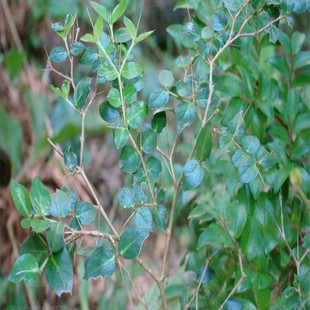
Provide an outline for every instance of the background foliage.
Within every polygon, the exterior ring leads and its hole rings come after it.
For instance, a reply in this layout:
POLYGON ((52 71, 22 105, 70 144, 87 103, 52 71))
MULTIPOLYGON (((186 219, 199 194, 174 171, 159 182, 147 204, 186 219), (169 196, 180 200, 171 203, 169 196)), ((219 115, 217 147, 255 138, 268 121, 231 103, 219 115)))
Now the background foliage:
MULTIPOLYGON (((1 2, 6 23, 1 30, 13 32, 13 42, 1 41, 3 50, 1 73, 8 88, 8 94, 0 111, 0 146, 7 155, 0 155, 6 165, 8 156, 12 166, 11 194, 16 207, 23 219, 14 212, 9 192, 4 189, 1 211, 9 201, 10 217, 3 212, 1 219, 8 231, 0 232, 3 241, 8 235, 10 242, 4 249, 13 248, 13 257, 2 256, 1 301, 6 307, 37 303, 55 305, 66 302, 70 307, 120 309, 134 307, 157 309, 167 308, 284 309, 308 308, 309 304, 309 118, 309 54, 305 30, 295 28, 307 22, 309 5, 307 1, 179 1, 174 6, 182 24, 169 25, 167 31, 170 36, 163 42, 160 33, 153 35, 144 18, 140 19, 141 1, 131 1, 123 18, 126 3, 105 3, 107 9, 92 2, 89 9, 94 23, 90 24, 84 5, 78 1, 70 1, 61 10, 55 1, 29 1, 30 19, 21 39, 6 1, 1 2), (53 19, 54 40, 45 44, 49 57, 46 68, 42 64, 42 37, 33 30, 38 22, 53 19), (76 36, 75 12, 79 14, 80 35, 76 36), (59 96, 54 98, 45 82, 50 77, 52 81, 50 89, 59 96), (148 58, 160 60, 161 72, 148 58), (47 136, 50 140, 58 156, 54 157, 47 136), (112 278, 87 281, 99 276, 112 278), (20 226, 28 231, 26 240, 20 226), (72 297, 61 293, 74 291, 72 297), (22 93, 22 102, 16 99, 22 93)), ((158 9, 168 12, 168 5, 155 5, 145 3, 145 11, 152 15, 158 9)))

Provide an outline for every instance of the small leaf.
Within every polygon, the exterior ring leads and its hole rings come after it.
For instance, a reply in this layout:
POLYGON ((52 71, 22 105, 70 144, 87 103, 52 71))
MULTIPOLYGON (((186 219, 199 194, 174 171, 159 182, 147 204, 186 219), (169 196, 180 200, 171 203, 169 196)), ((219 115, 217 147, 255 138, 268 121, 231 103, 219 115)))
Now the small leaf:
POLYGON ((294 57, 293 64, 293 70, 297 70, 298 69, 306 66, 310 64, 310 51, 301 51, 294 57))
POLYGON ((242 138, 241 144, 245 152, 252 154, 257 152, 260 146, 260 142, 257 137, 251 136, 246 136, 242 138))
POLYGON ((134 191, 132 188, 125 187, 119 189, 118 192, 117 197, 118 195, 118 200, 120 204, 123 208, 133 208, 135 204, 134 199, 135 192, 134 191))
POLYGON ((127 29, 127 28, 122 27, 117 30, 114 35, 114 41, 117 43, 124 43, 128 42, 131 38, 131 37, 127 29))
POLYGON ((204 177, 204 172, 203 168, 199 165, 197 161, 192 159, 185 164, 183 172, 183 190, 186 191, 191 190, 199 186, 202 181, 204 177))
POLYGON ((115 130, 114 139, 117 150, 118 149, 124 146, 127 142, 129 137, 129 133, 128 129, 124 128, 119 128, 115 130))
POLYGON ((31 222, 31 226, 34 232, 38 233, 42 233, 47 230, 50 226, 50 220, 46 219, 42 220, 32 220, 31 222))
POLYGON ((121 73, 121 76, 125 78, 126 79, 132 79, 143 74, 143 68, 140 64, 133 62, 129 62, 125 64, 121 73))
POLYGON ((117 79, 118 73, 119 72, 115 71, 113 67, 109 66, 107 66, 103 65, 103 67, 102 65, 98 71, 98 75, 100 76, 104 76, 108 81, 112 81, 116 79, 117 79))
POLYGON ((74 91, 74 104, 76 108, 81 108, 85 105, 86 101, 91 89, 91 78, 89 77, 85 77, 81 79, 77 85, 74 91))
POLYGON ((153 113, 151 121, 151 125, 154 131, 158 134, 162 132, 163 128, 165 128, 166 124, 167 124, 167 120, 166 113, 165 111, 161 111, 163 112, 153 113))
POLYGON ((295 55, 299 53, 301 49, 305 39, 305 35, 306 34, 295 31, 297 32, 294 32, 291 38, 291 45, 292 53, 295 55))
POLYGON ((99 4, 93 1, 90 1, 90 3, 94 10, 108 23, 110 23, 110 14, 107 8, 102 5, 99 4))
POLYGON ((137 137, 137 145, 141 147, 142 151, 147 154, 150 154, 154 152, 156 148, 157 142, 157 137, 153 130, 150 127, 144 126, 142 128, 142 138, 139 132, 139 134, 137 137))
POLYGON ((135 40, 137 33, 136 27, 134 25, 130 19, 125 16, 124 15, 124 19, 123 20, 126 27, 133 41, 135 40))
POLYGON ((122 1, 113 9, 112 14, 112 23, 114 23, 122 16, 126 9, 127 3, 127 2, 128 1, 124 0, 122 1))
POLYGON ((227 23, 227 19, 225 13, 221 10, 219 11, 213 15, 213 16, 210 23, 211 23, 212 28, 216 31, 220 31, 224 30, 225 27, 227 23))
POLYGON ((166 231, 168 223, 168 216, 166 207, 162 205, 157 205, 153 208, 152 209, 153 219, 155 224, 158 228, 164 232, 166 231))
POLYGON ((196 108, 194 104, 188 102, 182 101, 178 104, 178 105, 176 113, 177 117, 177 129, 178 133, 182 133, 180 132, 186 127, 190 126, 195 118, 196 114, 196 108))
POLYGON ((66 60, 67 56, 68 56, 65 49, 62 47, 57 47, 53 49, 50 54, 50 60, 56 63, 60 63, 66 60))
POLYGON ((148 111, 148 107, 145 102, 141 101, 136 101, 138 102, 135 102, 128 107, 126 111, 127 115, 127 119, 128 125, 132 128, 137 129, 140 125, 142 121, 146 118, 148 111))
POLYGON ((127 84, 124 89, 124 91, 125 101, 129 103, 133 103, 136 98, 137 94, 137 89, 131 84, 127 84))
MULTIPOLYGON (((93 33, 94 33, 94 37, 97 39, 99 38, 103 30, 103 21, 101 17, 99 17, 96 22, 94 26, 93 33)), ((96 39, 95 43, 97 41, 96 39)))
POLYGON ((94 63, 98 58, 98 55, 97 50, 91 47, 87 47, 82 53, 80 57, 78 62, 81 64, 90 65, 94 63))
POLYGON ((76 13, 72 16, 71 14, 67 14, 65 21, 65 35, 67 36, 69 33, 76 19, 77 15, 77 13, 76 13))
POLYGON ((8 281, 9 280, 13 282, 19 282, 24 279, 27 283, 31 283, 36 280, 39 270, 38 261, 37 263, 36 258, 29 254, 25 254, 23 255, 22 255, 16 260, 8 277, 8 281))
POLYGON ((109 245, 106 241, 103 245, 97 248, 85 262, 85 270, 84 279, 87 280, 93 278, 95 279, 99 277, 109 277, 113 275, 115 268, 115 253, 113 249, 109 245))
POLYGON ((168 92, 164 90, 159 88, 155 88, 151 93, 148 99, 148 104, 150 109, 158 109, 166 105, 169 99, 169 94, 168 92))
POLYGON ((70 146, 65 150, 64 155, 64 161, 65 165, 70 172, 74 171, 77 166, 77 156, 72 150, 71 146, 70 146))
POLYGON ((240 182, 243 183, 248 183, 255 179, 258 176, 259 172, 259 171, 256 165, 256 161, 255 160, 251 158, 247 158, 247 160, 241 164, 238 168, 238 177, 240 182))
POLYGON ((290 75, 290 70, 286 60, 283 57, 279 56, 273 56, 269 58, 268 58, 267 62, 279 71, 288 76, 290 75))
POLYGON ((55 22, 57 23, 53 23, 51 26, 52 30, 56 31, 57 32, 63 31, 64 29, 64 27, 62 23, 60 22, 55 22))
POLYGON ((120 107, 121 106, 121 102, 120 93, 118 89, 114 88, 111 88, 109 92, 107 98, 110 104, 116 108, 120 107))
POLYGON ((119 161, 119 165, 120 169, 127 173, 132 173, 138 170, 139 167, 141 162, 141 159, 139 155, 133 146, 127 145, 121 150, 119 161))
POLYGON ((146 168, 150 177, 150 178, 154 179, 158 178, 162 170, 162 166, 160 161, 157 158, 153 157, 149 157, 146 161, 146 168))
POLYGON ((95 219, 96 215, 96 211, 95 209, 90 203, 78 201, 76 208, 75 214, 79 221, 80 221, 81 225, 86 226, 92 224, 95 219))
POLYGON ((126 259, 133 259, 139 255, 141 250, 142 245, 145 239, 148 237, 149 233, 143 230, 141 230, 135 227, 131 227, 122 233, 119 240, 118 245, 118 250, 122 256, 126 259))
POLYGON ((152 231, 152 215, 148 208, 144 207, 140 207, 133 217, 134 224, 137 229, 146 231, 148 233, 152 231))
POLYGON ((31 210, 31 202, 27 189, 22 185, 12 180, 11 183, 11 192, 14 203, 16 207, 22 216, 26 216, 25 217, 29 215, 31 210))
POLYGON ((159 77, 158 79, 160 83, 163 87, 169 88, 173 85, 174 81, 174 79, 173 75, 170 71, 166 70, 163 70, 159 72, 159 77))
POLYGON ((60 252, 56 254, 52 254, 47 262, 45 272, 46 280, 51 289, 56 293, 59 298, 62 294, 67 292, 72 293, 72 288, 73 284, 72 280, 73 276, 73 270, 71 261, 69 255, 64 247, 60 252))
POLYGON ((205 161, 210 155, 212 147, 212 126, 209 124, 207 124, 201 131, 197 139, 196 155, 199 161, 205 161))
POLYGON ((155 31, 153 30, 151 31, 145 32, 140 34, 135 40, 135 42, 136 44, 144 40, 150 36, 155 31))
POLYGON ((99 107, 99 113, 102 119, 105 121, 109 123, 111 123, 115 121, 120 117, 120 113, 118 109, 114 107, 108 102, 106 101, 107 102, 102 102, 99 107))
POLYGON ((58 189, 52 198, 52 202, 51 205, 50 214, 55 217, 59 217, 62 218, 66 217, 69 212, 71 208, 71 201, 68 195, 64 192, 58 189))
POLYGON ((44 188, 41 182, 38 177, 35 177, 32 183, 31 192, 31 201, 34 208, 37 213, 41 215, 45 215, 49 214, 50 209, 51 205, 51 198, 49 193, 46 188, 44 188))
POLYGON ((75 42, 71 45, 70 52, 73 56, 77 56, 81 54, 85 49, 85 47, 83 43, 78 41, 79 42, 75 42))

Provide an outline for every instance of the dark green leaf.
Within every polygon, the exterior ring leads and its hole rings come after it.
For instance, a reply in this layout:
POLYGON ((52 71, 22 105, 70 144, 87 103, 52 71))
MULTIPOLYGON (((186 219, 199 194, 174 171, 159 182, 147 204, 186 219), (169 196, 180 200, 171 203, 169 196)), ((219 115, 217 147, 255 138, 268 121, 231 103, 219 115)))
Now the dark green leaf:
POLYGON ((137 138, 137 143, 141 148, 144 153, 149 154, 153 153, 156 148, 157 143, 157 139, 156 135, 153 130, 150 127, 144 126, 142 128, 142 138, 139 132, 139 134, 137 138))
POLYGON ((116 120, 120 117, 120 113, 118 109, 114 107, 108 102, 106 101, 107 102, 102 102, 99 107, 99 113, 102 119, 107 122, 110 123, 114 122, 116 120))
POLYGON ((158 178, 162 170, 161 162, 156 158, 154 157, 149 157, 146 161, 146 166, 148 173, 150 177, 150 178, 154 179, 158 178))
POLYGON ((282 73, 283 73, 288 77, 290 74, 290 70, 286 60, 285 59, 285 58, 278 56, 273 56, 267 59, 268 63, 272 65, 275 68, 282 73))
POLYGON ((32 220, 31 222, 31 226, 34 232, 38 233, 42 233, 47 230, 50 226, 50 220, 46 219, 42 220, 32 220))
POLYGON ((65 248, 63 248, 59 253, 51 255, 47 263, 45 272, 46 280, 50 288, 56 293, 59 298, 62 294, 67 292, 72 293, 72 288, 73 284, 72 280, 73 274, 73 270, 70 258, 65 248))
POLYGON ((91 89, 91 78, 89 77, 85 77, 81 79, 77 85, 74 91, 74 104, 77 108, 81 108, 85 105, 86 101, 91 89))
POLYGON ((167 122, 166 112, 164 111, 156 113, 156 112, 152 115, 151 124, 152 127, 157 134, 161 133, 164 127, 166 126, 167 122))
POLYGON ((166 207, 162 205, 157 205, 153 208, 152 209, 153 219, 155 224, 158 228, 164 232, 165 232, 167 227, 168 221, 168 216, 166 207))
POLYGON ((73 56, 77 56, 81 54, 85 49, 85 47, 83 43, 78 41, 79 42, 75 42, 71 45, 70 52, 73 56))
POLYGON ((132 173, 138 170, 139 167, 141 162, 141 159, 139 155, 135 149, 131 146, 130 145, 126 145, 121 151, 119 161, 119 165, 120 169, 128 173, 132 173))
POLYGON ((201 131, 197 139, 196 155, 199 161, 204 161, 210 156, 212 147, 212 131, 213 129, 211 125, 207 124, 201 131))
POLYGON ((98 58, 98 53, 95 49, 91 47, 87 47, 82 53, 80 57, 78 62, 81 64, 90 65, 94 63, 98 58))
POLYGON ((256 161, 255 160, 251 158, 247 158, 238 168, 238 177, 240 182, 243 183, 248 183, 252 181, 258 176, 259 172, 259 171, 256 165, 256 161))
POLYGON ((305 66, 309 65, 310 63, 310 51, 301 51, 294 57, 293 64, 293 69, 296 70, 305 66))
POLYGON ((127 84, 124 89, 124 93, 125 99, 126 102, 130 103, 134 102, 135 98, 136 100, 137 93, 137 89, 131 84, 127 84))
POLYGON ((64 223, 50 220, 50 225, 49 229, 46 230, 46 236, 50 250, 52 253, 56 253, 60 251, 65 246, 64 235, 63 237, 64 231, 64 223))
POLYGON ((124 43, 128 42, 131 38, 131 37, 127 29, 128 28, 121 27, 123 28, 119 28, 115 33, 115 39, 114 39, 116 43, 124 43))
POLYGON ((122 256, 126 259, 133 259, 139 255, 141 250, 142 245, 145 239, 148 237, 149 233, 143 230, 138 229, 135 227, 131 227, 122 233, 119 240, 118 245, 118 251, 119 251, 121 256, 122 256))
POLYGON ((252 154, 257 152, 260 146, 260 142, 257 137, 251 136, 246 136, 242 138, 241 144, 245 152, 252 154))
POLYGON ((85 270, 84 279, 88 280, 91 278, 97 279, 99 276, 104 277, 109 277, 113 275, 115 268, 115 253, 113 249, 109 245, 106 241, 102 246, 98 247, 85 262, 85 270))
POLYGON ((199 186, 202 181, 204 177, 204 172, 203 168, 199 165, 197 161, 192 159, 185 164, 183 172, 183 190, 186 191, 191 190, 199 186))
POLYGON ((226 26, 227 20, 225 13, 221 10, 214 14, 211 20, 211 24, 212 28, 216 31, 220 31, 224 30, 225 26, 226 26))
POLYGON ((118 89, 114 88, 111 88, 109 92, 107 98, 110 104, 116 108, 120 107, 122 103, 121 102, 120 93, 118 89))
POLYGON ((9 280, 13 282, 19 282, 24 279, 27 283, 31 283, 36 280, 39 270, 38 262, 36 260, 32 255, 28 254, 23 254, 25 255, 22 255, 16 260, 8 277, 9 280))
POLYGON ((31 206, 31 202, 27 189, 22 185, 12 180, 11 183, 11 194, 15 205, 18 210, 22 216, 27 216, 30 214, 31 206))
POLYGON ((77 165, 77 156, 72 150, 71 146, 70 146, 65 150, 64 155, 64 161, 65 165, 68 169, 70 172, 74 171, 77 165))

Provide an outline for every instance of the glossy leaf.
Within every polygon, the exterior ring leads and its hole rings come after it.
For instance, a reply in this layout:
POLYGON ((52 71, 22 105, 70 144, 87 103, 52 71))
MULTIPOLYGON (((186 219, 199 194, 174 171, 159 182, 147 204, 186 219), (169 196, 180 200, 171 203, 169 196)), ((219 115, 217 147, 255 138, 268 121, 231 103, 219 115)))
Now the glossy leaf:
POLYGON ((56 63, 60 63, 66 60, 68 55, 67 56, 66 50, 62 47, 56 47, 51 51, 50 56, 49 55, 51 61, 56 63))
POLYGON ((122 16, 126 9, 127 3, 127 2, 128 1, 124 0, 122 1, 113 9, 111 17, 112 17, 112 23, 114 23, 122 16))
POLYGON ((31 283, 36 280, 39 270, 38 262, 36 260, 31 254, 25 254, 23 255, 22 255, 16 260, 8 277, 9 280, 13 282, 19 282, 24 279, 27 283, 31 283))
POLYGON ((124 187, 125 188, 120 188, 118 191, 117 197, 120 204, 123 208, 133 208, 135 204, 134 199, 135 192, 134 191, 132 188, 124 187))
POLYGON ((202 181, 204 177, 204 171, 197 161, 192 159, 185 164, 183 172, 183 190, 186 191, 191 190, 199 186, 202 181))
POLYGON ((153 219, 155 224, 158 228, 164 232, 165 232, 168 224, 168 216, 166 207, 162 205, 157 205, 153 208, 152 209, 153 219))
POLYGON ((32 183, 31 192, 31 201, 33 206, 35 210, 38 214, 47 215, 49 214, 51 205, 51 198, 49 193, 46 188, 44 188, 41 182, 38 177, 35 177, 32 183))
POLYGON ((87 77, 81 79, 77 85, 74 91, 74 104, 77 108, 81 108, 85 105, 86 101, 91 89, 91 78, 87 77))
POLYGON ((65 245, 64 236, 63 237, 64 231, 64 223, 60 222, 52 221, 50 221, 50 226, 46 231, 46 237, 48 242, 49 248, 52 253, 56 253, 63 249, 65 245))
POLYGON ((141 101, 136 101, 138 102, 135 102, 128 107, 126 112, 127 114, 127 119, 128 125, 132 128, 136 129, 140 126, 141 122, 143 122, 146 117, 148 112, 148 108, 145 102, 141 101))
POLYGON ((45 274, 47 282, 49 286, 57 295, 59 297, 64 293, 72 293, 72 289, 73 283, 72 279, 73 275, 73 270, 70 258, 65 248, 63 248, 60 252, 51 255, 46 265, 45 274))
POLYGON ((50 214, 55 217, 58 217, 63 218, 67 216, 71 208, 71 201, 69 196, 64 192, 58 189, 54 195, 52 195, 50 214))
POLYGON ((145 207, 140 207, 133 217, 133 221, 136 228, 140 231, 140 230, 145 231, 148 233, 152 231, 152 215, 150 211, 145 207))
POLYGON ((11 183, 11 194, 15 205, 18 210, 22 216, 27 216, 30 214, 31 206, 31 202, 27 189, 22 185, 12 180, 11 183))
POLYGON ((135 149, 131 146, 130 145, 126 145, 121 151, 119 161, 119 166, 121 170, 128 173, 132 173, 138 170, 139 167, 141 162, 141 159, 139 155, 135 149))
POLYGON ((178 133, 182 133, 180 132, 186 127, 190 126, 195 118, 196 114, 196 107, 191 103, 183 101, 181 101, 178 105, 176 112, 177 118, 177 129, 178 133))
POLYGON ((75 212, 75 214, 81 225, 86 226, 91 224, 95 219, 96 215, 96 211, 95 209, 90 203, 78 201, 77 204, 75 212))
POLYGON ((68 169, 70 172, 74 171, 77 166, 77 156, 72 150, 71 146, 70 146, 65 150, 64 155, 64 161, 65 165, 68 169))
POLYGON ((166 105, 169 99, 169 94, 168 92, 164 90, 159 88, 155 88, 151 93, 148 99, 148 105, 150 109, 158 109, 166 105))
POLYGON ((196 155, 199 161, 204 161, 210 156, 212 147, 212 126, 210 125, 206 125, 201 131, 199 135, 197 140, 196 155))

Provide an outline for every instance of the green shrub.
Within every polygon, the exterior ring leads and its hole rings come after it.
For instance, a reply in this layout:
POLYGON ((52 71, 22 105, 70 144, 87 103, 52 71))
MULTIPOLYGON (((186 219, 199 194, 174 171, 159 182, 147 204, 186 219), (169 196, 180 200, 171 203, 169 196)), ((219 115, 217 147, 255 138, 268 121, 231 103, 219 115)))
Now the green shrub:
POLYGON ((10 281, 32 283, 44 270, 48 285, 59 296, 65 292, 72 292, 72 255, 80 255, 75 242, 86 235, 100 240, 86 257, 84 279, 113 276, 117 269, 129 276, 122 259, 134 260, 155 282, 145 296, 138 297, 142 306, 152 309, 186 309, 190 308, 211 309, 305 309, 309 304, 310 276, 309 253, 310 242, 309 223, 309 145, 309 76, 310 52, 303 50, 304 34, 297 32, 288 35, 287 26, 293 27, 292 13, 301 13, 309 9, 309 1, 214 0, 178 0, 176 9, 186 9, 190 12, 188 22, 183 25, 171 25, 167 30, 184 54, 177 57, 170 71, 162 70, 158 77, 160 87, 153 89, 146 102, 139 100, 139 94, 143 87, 143 67, 135 61, 134 47, 153 33, 140 33, 130 19, 124 16, 127 1, 121 1, 111 13, 102 5, 91 1, 91 7, 100 15, 93 26, 93 32, 78 38, 75 25, 76 16, 68 15, 64 23, 58 22, 52 25, 53 30, 63 39, 64 44, 50 51, 50 69, 56 71, 51 63, 61 63, 68 59, 72 67, 70 76, 65 76, 61 89, 51 85, 51 89, 65 100, 81 118, 80 154, 75 154, 71 148, 62 151, 49 140, 53 147, 64 160, 64 164, 72 175, 81 175, 90 191, 96 204, 80 201, 74 192, 65 188, 50 194, 37 177, 33 180, 30 195, 22 185, 12 181, 11 188, 14 203, 23 217, 22 226, 33 230, 21 246, 21 256, 16 260, 9 277, 10 281), (110 220, 84 168, 85 122, 89 109, 97 99, 105 97, 99 108, 99 114, 113 134, 116 148, 120 150, 119 168, 129 175, 127 187, 120 188, 117 195, 119 205, 130 212, 124 228, 118 227, 110 220), (171 240, 183 221, 186 229, 188 252, 176 274, 167 274, 167 264, 171 240), (160 266, 150 267, 140 256, 141 249, 152 231, 157 234, 164 234, 165 243, 160 266), (78 65, 88 66, 90 74, 76 82, 74 71, 78 65), (88 226, 101 216, 106 224, 103 231, 95 224, 96 230, 90 230, 88 226), (102 97, 102 89, 108 89, 107 95, 102 97), (123 25, 116 30, 115 22, 123 25))

